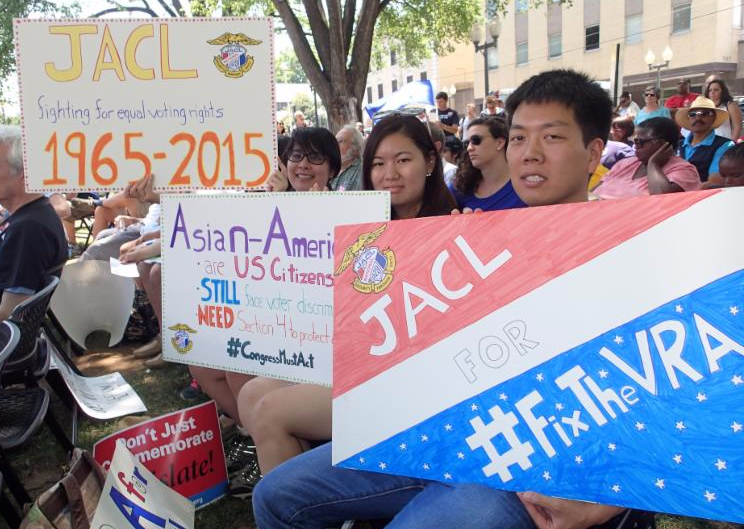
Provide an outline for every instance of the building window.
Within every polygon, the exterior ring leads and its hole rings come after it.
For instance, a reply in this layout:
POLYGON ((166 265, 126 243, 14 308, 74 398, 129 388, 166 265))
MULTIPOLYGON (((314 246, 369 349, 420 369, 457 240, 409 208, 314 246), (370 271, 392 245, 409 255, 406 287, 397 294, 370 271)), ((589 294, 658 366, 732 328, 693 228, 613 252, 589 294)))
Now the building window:
POLYGON ((380 98, 384 97, 384 93, 383 84, 379 83, 377 89, 378 87, 378 98, 380 98))
POLYGON ((410 83, 413 82, 413 75, 408 75, 406 78, 406 83, 410 83))
POLYGON ((396 52, 395 50, 391 50, 390 53, 390 62, 391 66, 395 66, 397 63, 397 59, 396 52))
POLYGON ((552 59, 560 57, 562 54, 562 37, 561 33, 556 35, 551 35, 549 38, 549 58, 552 59))
POLYGON ((426 71, 422 71, 424 72, 420 72, 420 80, 423 80, 421 81, 427 80, 427 75, 426 71))
POLYGON ((371 103, 373 99, 372 88, 373 87, 369 86, 367 88, 367 99, 368 103, 371 103))
POLYGON ((487 62, 489 70, 494 70, 498 69, 498 50, 496 46, 487 48, 487 62))
POLYGON ((691 2, 673 6, 672 15, 672 34, 682 33, 690 30, 691 20, 691 2))
POLYGON ((523 13, 527 12, 528 8, 528 0, 516 0, 516 12, 519 13, 523 13))
POLYGON ((392 79, 392 92, 396 92, 398 89, 398 82, 395 78, 393 81, 392 79))
POLYGON ((516 43, 516 62, 518 66, 528 64, 528 42, 516 43))
POLYGON ((640 43, 642 39, 642 14, 637 14, 635 15, 626 16, 625 35, 625 40, 626 44, 633 44, 640 43))
POLYGON ((600 31, 599 25, 593 25, 585 28, 585 51, 599 49, 600 31))

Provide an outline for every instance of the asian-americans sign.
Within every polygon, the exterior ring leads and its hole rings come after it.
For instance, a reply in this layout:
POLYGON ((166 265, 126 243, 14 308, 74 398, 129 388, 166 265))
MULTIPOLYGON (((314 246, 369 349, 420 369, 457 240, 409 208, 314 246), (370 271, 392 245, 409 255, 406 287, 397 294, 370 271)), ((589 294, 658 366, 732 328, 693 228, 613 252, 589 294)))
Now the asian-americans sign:
POLYGON ((363 246, 395 257, 390 280, 369 292, 357 288, 352 273, 341 272, 335 287, 333 462, 344 467, 458 483, 475 482, 513 491, 532 490, 553 496, 737 522, 744 522, 744 502, 740 493, 744 477, 744 256, 740 230, 744 222, 744 190, 736 189, 506 211, 486 214, 338 227, 336 231, 336 265, 343 264, 363 237, 376 234, 374 241, 363 246))
POLYGON ((166 360, 293 381, 330 385, 333 326, 333 230, 336 225, 389 219, 389 192, 285 193, 250 193, 215 196, 195 195, 164 195, 162 199, 163 313, 163 356, 166 360))

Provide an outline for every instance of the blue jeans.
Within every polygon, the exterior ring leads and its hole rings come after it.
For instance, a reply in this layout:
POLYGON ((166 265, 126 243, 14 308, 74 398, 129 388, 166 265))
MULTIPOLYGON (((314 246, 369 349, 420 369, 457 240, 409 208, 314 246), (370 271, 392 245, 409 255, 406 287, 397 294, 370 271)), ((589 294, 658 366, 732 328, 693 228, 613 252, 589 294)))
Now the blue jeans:
POLYGON ((387 527, 391 529, 429 529, 438 527, 462 529, 533 529, 534 525, 516 494, 479 485, 447 484, 411 478, 331 467, 331 444, 329 443, 287 461, 267 474, 259 483, 254 492, 253 499, 254 515, 259 529, 320 529, 339 524, 348 519, 369 519, 394 518, 387 527))

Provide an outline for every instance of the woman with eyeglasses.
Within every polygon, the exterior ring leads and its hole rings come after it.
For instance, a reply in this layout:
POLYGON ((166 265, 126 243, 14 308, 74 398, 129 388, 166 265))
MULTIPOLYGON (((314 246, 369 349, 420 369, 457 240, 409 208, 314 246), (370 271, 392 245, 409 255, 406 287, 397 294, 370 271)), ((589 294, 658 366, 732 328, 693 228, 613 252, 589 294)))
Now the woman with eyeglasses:
POLYGON ((688 162, 674 154, 678 146, 679 134, 677 126, 671 119, 656 117, 644 121, 636 128, 635 155, 618 161, 592 192, 601 199, 612 199, 696 190, 700 188, 701 183, 696 168, 688 162))
POLYGON ((728 111, 728 119, 715 130, 716 135, 737 141, 741 135, 742 127, 742 114, 738 105, 731 96, 728 88, 723 80, 713 80, 708 85, 705 91, 705 97, 711 99, 717 108, 728 111))
POLYGON ((450 189, 457 203, 457 209, 465 212, 478 210, 487 211, 524 207, 526 206, 517 195, 511 183, 505 155, 508 141, 508 126, 502 118, 476 118, 469 124, 467 154, 460 163, 454 182, 450 189))
MULTIPOLYGON (((233 497, 245 498, 250 496, 261 475, 280 463, 309 448, 311 440, 324 440, 330 438, 331 427, 330 388, 309 384, 297 384, 265 377, 256 377, 239 386, 236 398, 240 423, 249 435, 227 452, 228 472, 232 473, 228 491, 233 497)), ((327 190, 327 182, 338 174, 341 164, 341 153, 335 137, 327 128, 305 127, 296 129, 280 157, 279 170, 272 173, 267 181, 270 192, 293 191, 299 192, 327 190)))
POLYGON ((644 90, 643 98, 645 104, 635 118, 634 123, 637 126, 644 121, 656 117, 671 118, 671 114, 667 108, 659 105, 659 92, 655 86, 647 86, 644 90))
MULTIPOLYGON (((331 389, 309 384, 297 384, 261 377, 257 377, 244 385, 237 399, 241 422, 255 442, 260 470, 250 463, 230 484, 231 495, 238 497, 249 497, 259 478, 281 463, 309 449, 314 442, 330 440, 331 436, 331 389)), ((397 114, 381 120, 373 129, 365 144, 362 169, 364 190, 388 190, 391 195, 391 219, 403 219, 448 214, 455 204, 443 181, 442 163, 426 127, 417 117, 397 114)), ((286 166, 269 178, 272 190, 285 189, 288 181, 296 191, 324 189, 329 178, 339 170, 340 158, 337 142, 328 130, 308 128, 298 129, 285 152, 286 166)))
POLYGON ((319 127, 305 127, 296 129, 291 138, 289 143, 280 158, 279 169, 270 175, 267 183, 269 191, 285 191, 289 189, 297 191, 319 191, 326 190, 328 181, 339 173, 341 162, 341 154, 335 137, 329 130, 319 127))

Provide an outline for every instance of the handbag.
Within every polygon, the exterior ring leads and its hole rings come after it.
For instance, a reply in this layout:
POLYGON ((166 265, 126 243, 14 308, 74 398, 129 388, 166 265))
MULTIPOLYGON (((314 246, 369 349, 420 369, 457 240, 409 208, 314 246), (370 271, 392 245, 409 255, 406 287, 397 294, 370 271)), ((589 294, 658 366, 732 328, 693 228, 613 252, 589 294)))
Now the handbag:
POLYGON ((105 480, 105 474, 103 470, 87 451, 76 448, 73 452, 70 469, 60 481, 39 496, 27 513, 21 524, 20 529, 89 529, 94 514, 99 501, 105 480))

